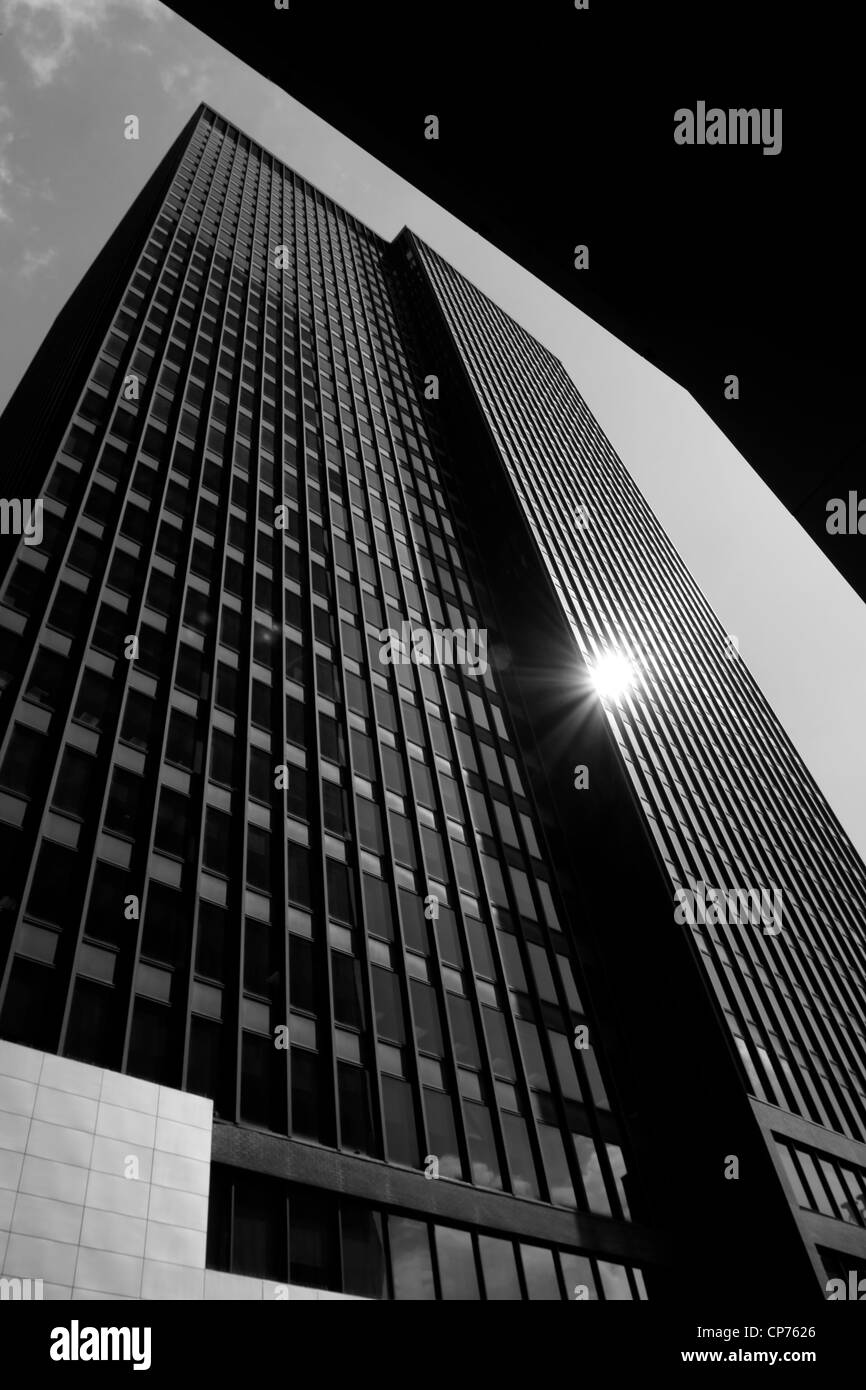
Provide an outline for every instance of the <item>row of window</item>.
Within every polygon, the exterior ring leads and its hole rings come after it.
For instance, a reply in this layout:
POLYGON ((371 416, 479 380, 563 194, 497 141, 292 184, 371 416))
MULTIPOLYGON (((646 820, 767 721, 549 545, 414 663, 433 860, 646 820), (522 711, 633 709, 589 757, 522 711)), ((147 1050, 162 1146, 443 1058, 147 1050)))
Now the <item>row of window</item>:
POLYGON ((329 1290, 365 1298, 407 1300, 643 1300, 648 1296, 642 1272, 638 1267, 584 1253, 495 1234, 483 1234, 456 1225, 429 1222, 353 1200, 213 1166, 208 1225, 207 1267, 267 1280, 329 1290))

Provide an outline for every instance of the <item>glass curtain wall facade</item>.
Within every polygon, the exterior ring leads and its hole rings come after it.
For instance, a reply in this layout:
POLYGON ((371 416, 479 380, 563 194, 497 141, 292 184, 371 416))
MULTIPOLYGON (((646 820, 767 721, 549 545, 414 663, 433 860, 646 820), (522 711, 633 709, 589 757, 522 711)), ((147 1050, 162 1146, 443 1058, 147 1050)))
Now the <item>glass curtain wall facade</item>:
POLYGON ((607 722, 670 891, 670 923, 689 935, 698 978, 709 986, 717 1017, 732 1040, 741 1081, 819 1278, 836 1275, 841 1261, 855 1268, 866 1249, 866 870, 740 655, 735 635, 727 634, 559 361, 413 233, 403 232, 400 262, 447 340, 526 526, 535 559, 545 572, 582 664, 590 671, 611 656, 626 661, 631 674, 623 693, 603 699, 607 722), (712 898, 710 891, 765 893, 766 918, 743 924, 734 899, 712 898))
POLYGON ((131 235, 129 271, 110 305, 100 307, 48 406, 26 484, 44 498, 42 539, 9 552, 0 594, 2 650, 0 1037, 213 1098, 216 1127, 208 1248, 212 1267, 382 1297, 561 1298, 643 1299, 658 1243, 629 1210, 639 1186, 628 1165, 609 1066, 603 1055, 507 698, 493 664, 418 664, 384 632, 483 629, 479 590, 442 477, 449 458, 425 403, 413 342, 398 326, 379 238, 207 107, 200 108, 131 235), (262 1178, 274 1142, 313 1164, 309 1183, 262 1178))

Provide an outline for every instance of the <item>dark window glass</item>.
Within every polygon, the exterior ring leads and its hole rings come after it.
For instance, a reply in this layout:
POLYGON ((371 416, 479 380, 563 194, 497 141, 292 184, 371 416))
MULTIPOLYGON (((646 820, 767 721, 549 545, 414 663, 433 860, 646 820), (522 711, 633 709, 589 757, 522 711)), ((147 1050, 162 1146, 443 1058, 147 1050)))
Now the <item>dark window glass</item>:
POLYGON ((521 1117, 509 1112, 502 1112, 502 1121, 506 1149, 514 1194, 521 1197, 538 1198, 540 1194, 536 1172, 530 1146, 526 1123, 521 1117))
POLYGON ((361 845, 377 854, 382 854, 384 844, 380 814, 374 803, 363 797, 358 797, 357 801, 359 838, 361 845))
POLYGON ((199 906, 199 919, 196 949, 196 973, 217 981, 224 982, 225 976, 229 916, 225 910, 207 902, 201 902, 199 906))
POLYGON ((188 934, 188 917, 181 894, 164 885, 153 881, 149 887, 145 904, 142 945, 142 954, 154 960, 172 966, 181 964, 184 958, 188 934))
POLYGON ((135 1002, 129 1052, 128 1068, 129 1074, 168 1086, 176 1086, 179 1080, 171 1055, 170 1011, 168 1007, 137 996, 135 1002))
POLYGON ((274 1048, 272 1038, 244 1031, 242 1035, 241 1079, 241 1115, 244 1120, 265 1127, 271 1127, 272 1117, 278 1094, 273 1084, 275 1059, 280 1055, 274 1048))
POLYGON ((494 1140, 492 1121, 488 1108, 473 1102, 464 1102, 464 1114, 471 1161, 472 1179, 476 1185, 500 1189, 502 1185, 499 1161, 494 1140))
POLYGON ((221 1103, 220 1092, 224 1084, 224 1070, 221 1066, 221 1025, 210 1020, 193 1015, 190 1026, 189 1062, 187 1084, 188 1089, 195 1094, 212 1098, 214 1102, 214 1114, 218 1116, 226 1112, 221 1103))
MULTIPOLYGON (((250 749, 249 772, 249 792, 250 796, 264 803, 269 803, 273 784, 273 771, 270 758, 264 751, 254 747, 250 749)), ((290 775, 294 769, 290 769, 290 775)))
POLYGON ((316 1013, 316 998, 313 948, 312 942, 291 933, 289 940, 289 986, 291 1008, 316 1013))
MULTIPOLYGON (((28 913, 59 926, 77 925, 80 912, 81 895, 76 880, 76 870, 80 868, 77 853, 66 848, 49 842, 42 845, 37 861, 27 906, 28 913)), ((122 897, 114 902, 115 911, 122 917, 122 897)))
POLYGON ((287 848, 288 856, 288 894, 290 902, 305 907, 311 907, 311 895, 309 857, 309 850, 290 841, 287 848))
POLYGON ((375 1152, 368 1073, 359 1067, 340 1061, 337 1066, 340 1126, 342 1147, 345 1151, 370 1154, 375 1152))
POLYGON ((582 1285, 586 1290, 591 1301, 598 1298, 589 1257, 572 1252, 559 1251, 559 1259, 563 1274, 566 1288, 566 1298, 572 1300, 577 1297, 578 1287, 582 1285))
POLYGON ((480 1234, 478 1238, 487 1300, 509 1300, 516 1301, 522 1299, 515 1250, 512 1241, 480 1234))
POLYGON ((260 728, 269 730, 271 725, 271 692, 270 687, 255 679, 252 683, 251 704, 251 717, 253 724, 260 728))
POLYGON ((559 1130, 548 1124, 538 1124, 538 1132, 551 1200, 554 1204, 574 1208, 577 1204, 562 1137, 559 1130))
POLYGON ((434 989, 429 985, 412 978, 410 986, 415 1025, 416 1044, 419 1050, 437 1057, 444 1057, 444 1051, 438 1006, 434 989))
POLYGON ((123 650, 125 637, 129 634, 130 621, 128 616, 107 603, 101 603, 92 639, 95 647, 113 656, 119 656, 123 650))
POLYGON ((281 1281, 285 1279, 287 1266, 285 1197, 280 1188, 259 1178, 255 1182, 243 1181, 235 1183, 232 1251, 233 1249, 232 1271, 238 1274, 281 1281))
POLYGON ((402 1002, 400 996, 399 980, 395 973, 378 966, 373 966, 371 971, 376 1015, 377 1031, 380 1037, 401 1045, 405 1042, 405 1031, 402 1002))
POLYGON ((352 753, 356 773, 370 781, 374 781, 376 777, 372 741, 366 736, 355 730, 350 730, 352 753))
POLYGON ((480 1296, 471 1235, 469 1231, 434 1224, 434 1233, 442 1298, 446 1300, 479 1300, 480 1296))
POLYGON ((270 889, 271 849, 271 835, 259 827, 249 826, 248 831, 247 860, 247 880, 253 887, 267 891, 270 889))
POLYGON ((331 951, 335 1022, 363 1031, 366 1027, 366 1012, 364 1000, 361 964, 358 960, 339 951, 331 951))
MULTIPOLYGON (((66 659, 46 648, 39 647, 31 672, 26 691, 26 699, 50 709, 59 708, 63 700, 69 664, 66 659)), ((98 707, 100 711, 105 708, 112 690, 111 682, 86 671, 82 683, 82 695, 87 688, 94 703, 97 704, 100 693, 104 702, 98 707)), ((79 695, 79 706, 83 696, 79 695)), ((76 718, 80 717, 76 708, 76 718)))
POLYGON ((305 1287, 331 1289, 339 1289, 339 1241, 337 1225, 337 1205, 330 1195, 322 1196, 308 1189, 298 1189, 292 1193, 289 1203, 290 1225, 289 1245, 290 1259, 290 1281, 305 1287))
POLYGON ((201 653, 185 644, 181 643, 179 648, 176 675, 176 684, 178 689, 198 697, 203 693, 203 659, 201 653))
POLYGON ((448 993, 446 997, 455 1049, 456 1062, 480 1070, 480 1060, 474 1022, 469 1001, 464 998, 448 993))
POLYGON ((459 1155, 453 1107, 451 1098, 443 1092, 425 1088, 424 1097, 427 1122, 429 1152, 438 1157, 440 1176, 458 1178, 464 1178, 463 1167, 459 1155))
POLYGON ((385 783, 388 789, 400 795, 406 795, 407 786, 403 760, 397 752, 388 746, 383 746, 382 751, 385 783))
POLYGON ((348 819, 348 804, 346 792, 340 787, 330 782, 323 782, 322 787, 323 815, 325 827, 328 831, 338 836, 344 837, 349 834, 348 819))
POLYGON ((85 927, 87 936, 106 943, 119 945, 128 937, 130 926, 123 913, 124 898, 129 891, 128 875, 118 868, 97 862, 85 927))
POLYGON ((170 613, 174 604, 175 586, 175 579, 159 571, 154 570, 151 575, 146 594, 146 602, 151 609, 162 614, 170 613))
POLYGON ((328 900, 330 916, 344 922, 355 925, 355 905, 354 886, 352 876, 344 864, 328 859, 327 866, 328 900))
POLYGON ((435 1291, 428 1225, 402 1217, 388 1216, 388 1226, 395 1300, 435 1300, 435 1291))
POLYGON ((317 1055, 299 1048, 291 1048, 292 1134, 318 1140, 321 1131, 319 1061, 317 1055))
MULTIPOLYGON (((286 701, 286 736, 289 741, 301 747, 306 747, 305 719, 304 706, 300 701, 287 696, 286 701)), ((330 756, 326 752, 324 756, 330 756)))
POLYGON ((562 1296, 557 1277, 553 1253, 549 1248, 525 1244, 520 1246, 524 1274, 529 1298, 533 1300, 561 1300, 562 1296))
POLYGON ((482 1017, 487 1039, 492 1069, 498 1075, 513 1080, 516 1075, 512 1051, 507 1032, 504 1016, 500 1011, 486 1007, 482 1007, 482 1017))
POLYGON ((241 618, 239 614, 227 608, 223 608, 221 617, 220 630, 220 642, 231 650, 239 651, 241 643, 241 618))
MULTIPOLYGON (((139 653, 138 664, 141 670, 152 675, 159 675, 166 644, 165 635, 148 624, 142 623, 139 628, 139 653)), ((181 646, 178 665, 179 674, 182 668, 184 653, 187 649, 181 646)), ((197 658, 200 670, 201 658, 199 653, 191 653, 197 658)), ((177 681, 180 686, 180 673, 177 681)), ((193 692, 198 693, 197 685, 193 692)))
POLYGON ((386 1265, 381 1214, 346 1200, 340 1202, 340 1215, 343 1273, 343 1293, 375 1299, 387 1299, 386 1265))
POLYGON ((154 841, 157 848, 180 857, 184 857, 187 845, 190 804, 187 798, 169 788, 162 788, 160 796, 154 841))
POLYGON ((196 722, 192 717, 178 710, 171 710, 166 745, 166 756, 167 760, 189 771, 194 771, 196 764, 196 722))
POLYGON ((237 745, 233 738, 219 730, 215 730, 212 737, 210 763, 210 779, 229 787, 234 787, 237 783, 238 766, 237 745))
POLYGON ((97 983, 79 978, 76 982, 73 993, 65 1049, 65 1055, 96 1065, 116 1068, 120 1060, 112 1026, 112 1005, 117 996, 113 990, 97 983))
POLYGON ((381 1081, 388 1157, 391 1162, 417 1167, 419 1163, 418 1142, 412 1096, 412 1088, 408 1082, 391 1076, 383 1076, 381 1081))
POLYGON ((48 620, 51 627, 66 634, 75 634, 81 626, 86 599, 84 594, 64 581, 58 587, 57 595, 48 620))
POLYGON ((6 787, 14 791, 29 792, 37 781, 39 766, 46 743, 44 736, 22 725, 15 725, 0 771, 0 781, 6 787))
POLYGON ((105 815, 105 824, 107 828, 134 838, 136 831, 144 783, 142 778, 122 768, 115 768, 112 775, 105 815))
POLYGON ((53 799, 53 806, 78 816, 84 816, 90 794, 94 791, 96 760, 79 750, 68 748, 64 751, 58 774, 53 799))
POLYGON ((533 1088, 545 1091, 550 1091, 550 1081, 542 1053, 537 1030, 534 1024, 526 1020, 518 1019, 517 1024, 518 1037, 528 1081, 533 1088))
POLYGON ((229 866, 228 862, 230 838, 230 817, 222 812, 208 807, 206 814, 203 859, 205 867, 227 873, 229 866))
POLYGON ((390 941, 394 939, 393 919, 387 885, 381 880, 365 874, 363 880, 365 918, 367 932, 390 941))
POLYGON ((232 713, 236 712, 238 693, 238 676, 236 671, 223 663, 219 663, 217 669, 216 694, 216 703, 218 707, 232 713))
POLYGON ((131 689, 128 696, 121 728, 121 739, 143 750, 147 749, 156 709, 155 702, 140 692, 131 689))
MULTIPOLYGON (((417 867, 417 859, 411 824, 407 818, 393 811, 389 811, 389 822, 393 844, 394 856, 397 861, 412 868, 417 867)), ((430 872, 441 880, 445 878, 444 865, 440 860, 430 864, 430 872)), ((426 848, 427 836, 432 834, 434 839, 438 841, 438 837, 426 827, 421 827, 426 848)))

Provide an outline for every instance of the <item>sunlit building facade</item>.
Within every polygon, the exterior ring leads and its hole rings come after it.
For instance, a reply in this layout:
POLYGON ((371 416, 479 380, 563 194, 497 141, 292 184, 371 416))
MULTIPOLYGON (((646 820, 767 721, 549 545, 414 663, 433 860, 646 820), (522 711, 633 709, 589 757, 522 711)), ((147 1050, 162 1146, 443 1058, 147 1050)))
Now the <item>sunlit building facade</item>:
MULTIPOLYGON (((659 1008, 677 1008, 673 978, 692 994, 706 991, 709 1013, 724 1035, 750 1111, 819 1286, 846 1269, 861 1269, 866 1253, 866 874, 862 862, 750 673, 734 634, 725 631, 559 361, 417 237, 404 232, 399 256, 430 340, 438 339, 441 361, 450 361, 454 388, 475 406, 492 461, 486 480, 507 476, 512 508, 501 528, 524 573, 537 566, 579 656, 581 675, 573 687, 601 695, 606 721, 669 893, 657 909, 654 896, 618 909, 689 941, 676 975, 666 976, 661 948, 651 985, 659 1008)), ((545 766, 559 778, 584 740, 573 692, 547 698, 556 723, 547 736, 545 766)), ((767 1193, 759 1199, 748 1253, 766 1268, 768 1256, 760 1225, 773 1205, 767 1193)), ((733 1192, 746 1175, 729 1162, 740 1156, 734 1143, 717 1160, 733 1192)), ((713 1159, 702 1187, 704 1211, 712 1202, 713 1159)), ((696 1129, 712 1094, 694 1097, 696 1129)), ((568 671, 567 641, 549 665, 568 671)), ((683 1029, 679 1047, 693 1047, 696 1038, 683 1029)), ((608 883, 616 882, 617 856, 611 855, 608 883)))

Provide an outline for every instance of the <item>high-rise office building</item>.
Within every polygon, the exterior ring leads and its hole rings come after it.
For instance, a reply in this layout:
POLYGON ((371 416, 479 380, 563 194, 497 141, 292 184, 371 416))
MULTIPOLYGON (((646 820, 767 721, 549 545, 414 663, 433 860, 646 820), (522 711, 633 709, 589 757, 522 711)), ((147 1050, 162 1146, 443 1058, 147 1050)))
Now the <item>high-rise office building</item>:
POLYGON ((54 1296, 284 1297, 664 1299, 689 1282, 821 1295, 825 1279, 866 1259, 863 868, 728 638, 557 360, 408 230, 389 245, 205 105, 199 108, 62 312, 2 419, 2 434, 0 855, 0 1274, 42 1280, 54 1296))

